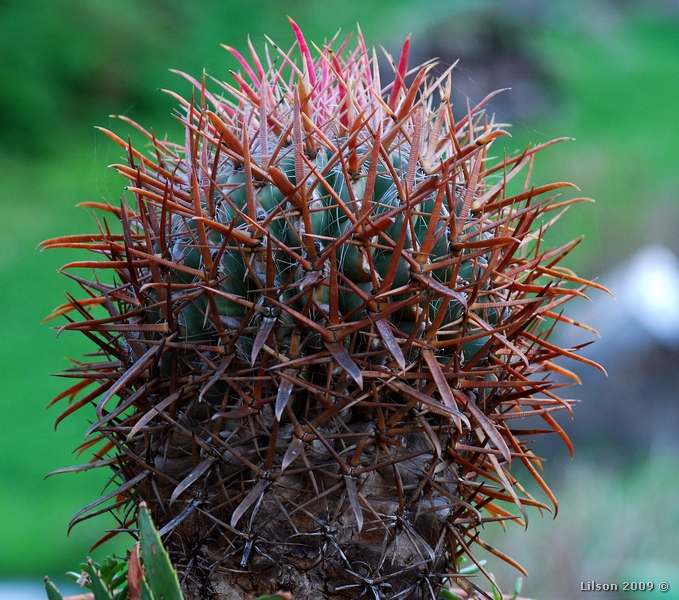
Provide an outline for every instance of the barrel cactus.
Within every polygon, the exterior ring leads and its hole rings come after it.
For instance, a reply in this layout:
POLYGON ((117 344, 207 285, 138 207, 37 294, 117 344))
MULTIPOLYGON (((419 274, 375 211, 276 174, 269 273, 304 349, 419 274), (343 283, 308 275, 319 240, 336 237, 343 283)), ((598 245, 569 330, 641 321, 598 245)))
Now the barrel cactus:
POLYGON ((488 98, 455 117, 450 103, 451 67, 434 77, 432 61, 409 71, 407 39, 388 83, 364 40, 334 39, 313 52, 294 21, 295 43, 287 52, 271 42, 262 58, 250 44, 250 60, 228 47, 242 67, 230 83, 215 81, 216 91, 183 73, 195 88, 190 100, 175 94, 186 136, 181 143, 170 142, 121 117, 148 140, 149 153, 104 129, 126 152, 126 162, 113 167, 130 182, 120 203, 86 203, 104 214, 98 232, 47 240, 43 248, 82 248, 98 258, 67 263, 62 271, 82 287, 82 297, 71 297, 51 315, 69 320, 59 329, 81 331, 99 347, 95 356, 67 370, 77 382, 57 397, 70 403, 57 420, 90 405, 95 415, 83 447, 95 455, 88 465, 64 470, 112 467, 114 488, 74 516, 72 524, 108 509, 116 514, 122 530, 134 531, 140 502, 148 504, 189 598, 245 598, 282 589, 298 600, 349 598, 435 599, 446 581, 473 591, 480 583, 459 571, 460 561, 479 545, 509 563, 514 561, 479 538, 485 523, 509 520, 527 523, 526 507, 557 509, 527 438, 553 430, 571 446, 552 413, 571 409, 572 400, 558 398, 553 373, 578 379, 554 359, 588 360, 547 341, 556 322, 571 322, 560 307, 594 284, 557 265, 579 242, 546 250, 541 235, 575 199, 558 201, 555 192, 571 183, 530 184, 534 156, 551 142, 508 156, 491 148, 505 132, 483 111, 488 98), (510 473, 510 465, 521 463, 544 491, 553 508, 528 494, 510 473), (513 430, 517 418, 541 418, 543 428, 513 430))

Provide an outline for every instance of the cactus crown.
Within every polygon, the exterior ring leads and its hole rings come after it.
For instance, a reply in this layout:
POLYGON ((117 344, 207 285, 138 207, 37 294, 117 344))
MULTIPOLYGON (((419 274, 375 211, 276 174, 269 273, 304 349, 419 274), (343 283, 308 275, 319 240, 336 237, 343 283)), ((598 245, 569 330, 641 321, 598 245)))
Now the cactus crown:
POLYGON ((97 408, 85 447, 94 449, 97 466, 113 466, 117 488, 76 515, 73 523, 89 517, 108 499, 120 513, 123 529, 135 523, 134 501, 146 500, 165 533, 179 533, 186 543, 167 541, 181 574, 198 565, 212 577, 224 565, 223 584, 238 587, 238 571, 262 570, 302 598, 314 582, 313 567, 299 565, 298 544, 322 556, 327 598, 369 590, 376 597, 430 598, 475 542, 513 564, 512 560, 477 538, 482 523, 510 519, 527 522, 526 506, 548 507, 527 493, 509 473, 511 463, 521 462, 557 508, 525 438, 545 430, 512 431, 515 418, 538 416, 570 445, 551 413, 571 409, 571 401, 559 398, 548 372, 578 378, 553 360, 562 356, 588 361, 547 341, 555 322, 565 321, 560 306, 594 284, 557 265, 580 240, 547 251, 541 235, 575 199, 557 202, 551 193, 572 184, 530 185, 534 155, 553 141, 498 160, 489 153, 494 140, 505 133, 483 111, 490 96, 456 120, 450 103, 451 67, 433 79, 431 62, 409 71, 407 39, 389 85, 382 81, 375 56, 359 34, 357 46, 334 38, 314 55, 298 27, 292 22, 301 62, 272 43, 263 60, 250 45, 251 62, 229 47, 243 68, 215 94, 186 74, 196 91, 190 101, 177 96, 185 132, 184 144, 165 142, 124 117, 151 142, 147 156, 108 130, 104 132, 127 151, 127 164, 113 166, 131 183, 120 205, 87 203, 120 221, 119 234, 102 222, 98 233, 47 240, 42 247, 84 248, 105 258, 68 263, 63 271, 83 287, 85 299, 70 299, 53 314, 70 320, 61 330, 80 330, 98 345, 100 357, 68 370, 80 381, 57 397, 71 402, 57 421, 88 404, 97 408), (115 275, 113 283, 72 273, 82 268, 115 275), (526 183, 513 195, 507 185, 523 172, 526 183), (187 549, 203 542, 200 561, 187 549), (307 575, 294 579, 290 564, 307 575))

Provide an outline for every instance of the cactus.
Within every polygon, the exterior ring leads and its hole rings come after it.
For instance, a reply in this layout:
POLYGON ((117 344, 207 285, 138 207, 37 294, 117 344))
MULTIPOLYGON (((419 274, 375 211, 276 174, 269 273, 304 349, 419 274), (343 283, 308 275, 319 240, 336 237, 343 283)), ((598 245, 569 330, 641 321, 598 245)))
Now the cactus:
POLYGON ((552 413, 571 410, 572 400, 559 398, 552 372, 578 381, 556 358, 590 361, 547 341, 557 321, 581 326, 563 315, 561 305, 595 285, 558 264, 580 241, 547 250, 541 236, 570 205, 585 199, 557 200, 557 192, 573 185, 563 182, 535 186, 530 180, 534 158, 553 141, 507 156, 492 147, 506 132, 483 112, 489 97, 456 119, 450 103, 451 67, 434 79, 432 62, 409 71, 407 39, 389 84, 360 34, 356 45, 334 38, 314 54, 296 23, 291 22, 297 40, 289 52, 270 44, 263 59, 250 44, 251 61, 229 48, 242 67, 232 83, 218 82, 219 94, 186 74, 195 89, 189 101, 175 94, 186 138, 179 144, 163 140, 122 116, 151 146, 146 154, 111 131, 102 130, 125 150, 127 162, 113 166, 130 183, 120 204, 86 202, 103 215, 98 232, 43 241, 42 248, 78 248, 94 252, 99 260, 72 261, 61 270, 85 291, 53 312, 69 321, 59 329, 81 331, 98 346, 97 356, 68 370, 78 381, 54 400, 70 402, 57 421, 90 404, 96 416, 83 448, 95 451, 88 467, 113 467, 116 488, 75 515, 71 525, 100 512, 107 501, 128 529, 143 517, 125 508, 145 500, 158 524, 189 597, 251 597, 275 587, 292 592, 294 598, 385 598, 434 599, 446 578, 471 591, 475 585, 458 567, 465 554, 489 577, 472 552, 479 545, 523 571, 513 560, 478 537, 484 523, 512 520, 527 524, 527 507, 552 508, 526 491, 511 475, 510 465, 523 464, 556 510, 556 501, 540 473, 540 463, 525 437, 551 430, 570 443, 552 413), (542 418, 543 430, 513 431, 517 417, 542 418))

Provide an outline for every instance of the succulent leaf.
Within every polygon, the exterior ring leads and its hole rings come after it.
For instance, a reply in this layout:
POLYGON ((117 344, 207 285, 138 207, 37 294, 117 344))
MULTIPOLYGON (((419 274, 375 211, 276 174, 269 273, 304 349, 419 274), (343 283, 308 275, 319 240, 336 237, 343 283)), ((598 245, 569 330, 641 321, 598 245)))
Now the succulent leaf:
POLYGON ((146 571, 145 579, 151 592, 152 597, 156 600, 184 600, 177 576, 150 516, 148 509, 143 503, 139 508, 140 548, 146 571))
POLYGON ((44 580, 48 600, 63 600, 63 597, 54 584, 49 578, 45 577, 45 582, 44 580))

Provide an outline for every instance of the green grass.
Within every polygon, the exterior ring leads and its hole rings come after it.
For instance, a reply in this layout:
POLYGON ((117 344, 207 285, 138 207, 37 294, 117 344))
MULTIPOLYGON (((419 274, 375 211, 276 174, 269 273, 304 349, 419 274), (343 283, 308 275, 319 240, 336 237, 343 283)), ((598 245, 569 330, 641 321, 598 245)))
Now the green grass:
MULTIPOLYGON (((613 597, 636 598, 662 598, 672 600, 679 598, 679 546, 676 542, 676 533, 679 529, 679 512, 676 501, 679 490, 679 459, 675 456, 656 456, 627 468, 625 475, 580 459, 563 466, 558 478, 552 472, 551 483, 560 505, 559 514, 554 521, 548 513, 542 519, 537 511, 529 509, 530 523, 527 531, 518 525, 510 523, 505 534, 500 528, 488 529, 481 537, 519 562, 530 573, 523 586, 522 595, 532 598, 580 598, 580 581, 590 581, 618 583, 621 591, 623 581, 653 581, 656 588, 651 592, 629 592, 613 597), (669 592, 661 593, 657 588, 662 581, 669 583, 669 592)), ((490 557, 489 562, 504 592, 508 592, 519 572, 490 557)), ((544 498, 536 490, 537 498, 544 498)))

